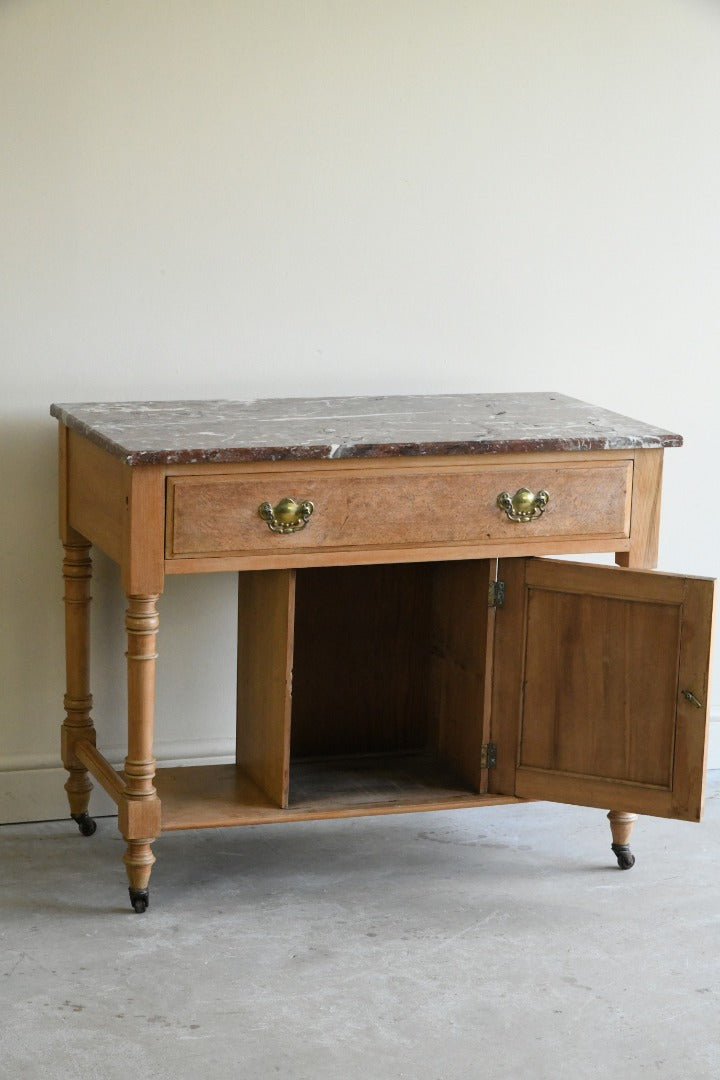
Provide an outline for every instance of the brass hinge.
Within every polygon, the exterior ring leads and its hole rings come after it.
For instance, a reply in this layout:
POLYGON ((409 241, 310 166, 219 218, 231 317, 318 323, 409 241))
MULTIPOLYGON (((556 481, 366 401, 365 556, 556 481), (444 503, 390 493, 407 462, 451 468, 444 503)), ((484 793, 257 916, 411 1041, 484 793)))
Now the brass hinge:
POLYGON ((487 743, 482 745, 481 750, 481 769, 491 769, 496 767, 497 763, 497 746, 493 743, 487 743))
POLYGON ((505 582, 501 580, 497 580, 490 583, 488 591, 488 608, 500 608, 504 606, 505 592, 505 582))

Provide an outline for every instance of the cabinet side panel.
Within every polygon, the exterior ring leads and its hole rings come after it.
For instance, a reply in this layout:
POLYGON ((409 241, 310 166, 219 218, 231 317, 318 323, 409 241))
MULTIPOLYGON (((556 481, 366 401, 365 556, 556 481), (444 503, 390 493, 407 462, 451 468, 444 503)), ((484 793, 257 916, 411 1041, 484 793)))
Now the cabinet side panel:
POLYGON ((121 562, 123 545, 123 531, 126 515, 126 495, 125 467, 121 461, 86 440, 75 431, 69 430, 67 435, 67 521, 69 526, 76 530, 97 546, 116 562, 121 562))
POLYGON ((237 744, 237 763, 277 806, 286 807, 288 802, 291 693, 295 595, 295 571, 242 572, 238 576, 237 744))
POLYGON ((482 743, 487 740, 485 696, 488 679, 488 592, 493 560, 438 564, 434 569, 429 649, 430 709, 434 724, 437 753, 476 791, 482 791, 487 782, 486 771, 481 769, 482 743))
POLYGON ((58 478, 59 486, 58 490, 59 530, 60 538, 64 544, 78 543, 84 539, 77 531, 70 526, 68 506, 69 469, 68 456, 69 429, 60 421, 58 427, 58 478))
POLYGON ((630 568, 646 568, 651 569, 657 566, 663 460, 663 450, 646 450, 636 450, 634 457, 630 532, 630 550, 616 553, 616 561, 619 565, 630 568))

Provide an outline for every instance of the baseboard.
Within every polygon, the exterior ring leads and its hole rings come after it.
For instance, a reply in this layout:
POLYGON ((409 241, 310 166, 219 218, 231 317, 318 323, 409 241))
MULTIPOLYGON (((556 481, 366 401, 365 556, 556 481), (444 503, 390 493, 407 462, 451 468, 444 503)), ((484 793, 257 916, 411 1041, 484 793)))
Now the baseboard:
MULTIPOLYGON (((68 773, 61 767, 4 771, 0 774, 0 823, 6 824, 35 821, 60 820, 69 817, 68 799, 63 787, 68 773)), ((117 811, 114 803, 96 783, 91 798, 91 813, 95 816, 115 815, 117 811)))
POLYGON ((707 766, 708 770, 720 770, 720 717, 714 718, 710 725, 707 766))
MULTIPOLYGON (((54 758, 45 758, 40 755, 18 755, 5 761, 0 769, 0 824, 4 824, 65 819, 69 814, 67 797, 64 789, 67 773, 54 758)), ((234 761, 234 739, 218 739, 211 741, 192 741, 156 746, 158 766, 219 764, 234 761)), ((116 816, 116 805, 97 783, 93 781, 94 786, 91 798, 90 811, 93 816, 116 816)), ((106 754, 117 769, 124 755, 117 751, 106 754)))
MULTIPOLYGON (((0 769, 0 824, 65 819, 69 812, 64 786, 67 775, 64 769, 54 763, 26 757, 15 762, 18 767, 0 769)), ((220 764, 234 760, 231 740, 216 740, 212 744, 204 743, 174 744, 158 749, 158 764, 163 765, 179 765, 220 764)), ((95 784, 91 799, 91 811, 94 816, 116 816, 116 806, 99 785, 95 784)), ((708 770, 720 769, 720 717, 710 724, 708 756, 708 770)))

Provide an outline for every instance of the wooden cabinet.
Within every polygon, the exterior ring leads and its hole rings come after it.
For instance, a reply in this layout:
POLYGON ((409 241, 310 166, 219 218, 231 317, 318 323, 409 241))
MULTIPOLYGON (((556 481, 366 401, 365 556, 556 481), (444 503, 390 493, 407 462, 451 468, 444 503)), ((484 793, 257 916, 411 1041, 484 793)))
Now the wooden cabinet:
POLYGON ((91 774, 116 800, 134 908, 146 909, 154 837, 162 830, 476 806, 516 800, 547 799, 612 809, 614 849, 623 868, 633 864, 627 841, 636 812, 700 820, 703 794, 713 582, 655 573, 663 447, 679 444, 678 436, 554 395, 249 403, 178 403, 54 406, 61 435, 61 534, 66 547, 68 685, 62 743, 72 815, 86 834, 94 830, 88 807, 91 774), (165 574, 238 570, 237 764, 156 770, 152 749, 157 606, 165 574), (90 713, 88 648, 90 542, 120 562, 128 604, 128 756, 122 773, 115 772, 97 748, 90 713), (619 568, 561 561, 546 556, 614 551, 619 568))

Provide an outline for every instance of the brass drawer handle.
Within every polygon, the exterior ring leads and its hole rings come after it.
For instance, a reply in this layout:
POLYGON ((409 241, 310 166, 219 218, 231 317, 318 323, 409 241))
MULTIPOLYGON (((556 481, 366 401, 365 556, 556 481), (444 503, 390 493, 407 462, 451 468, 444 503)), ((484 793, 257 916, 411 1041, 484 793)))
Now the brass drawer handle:
POLYGON ((550 499, 549 493, 545 490, 541 490, 536 495, 526 488, 522 487, 511 497, 507 491, 501 492, 497 498, 497 506, 505 512, 509 520, 516 522, 528 522, 542 515, 550 499))
POLYGON ((314 509, 313 503, 309 500, 303 500, 299 502, 289 497, 283 497, 274 507, 268 502, 263 502, 258 508, 258 513, 261 518, 266 521, 271 531, 284 534, 297 532, 305 528, 314 509))

